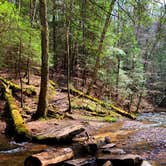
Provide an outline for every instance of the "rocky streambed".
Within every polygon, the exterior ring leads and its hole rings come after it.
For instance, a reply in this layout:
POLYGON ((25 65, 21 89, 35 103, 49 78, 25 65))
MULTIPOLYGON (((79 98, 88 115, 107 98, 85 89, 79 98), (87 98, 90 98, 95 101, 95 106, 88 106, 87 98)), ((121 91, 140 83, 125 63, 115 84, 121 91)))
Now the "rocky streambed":
MULTIPOLYGON (((166 115, 165 111, 160 113, 145 113, 140 115, 137 120, 134 121, 126 119, 113 123, 108 123, 102 126, 92 134, 104 135, 110 137, 111 141, 116 144, 116 148, 122 150, 118 153, 125 152, 128 154, 137 154, 143 157, 144 159, 149 161, 152 165, 157 166, 166 166, 166 115)), ((48 145, 37 144, 24 142, 25 143, 18 144, 13 141, 5 136, 3 132, 3 128, 1 126, 0 143, 0 165, 4 166, 19 166, 23 165, 25 158, 32 154, 36 153, 45 149, 50 148, 48 145)), ((86 123, 93 123, 90 121, 86 123)), ((3 124, 5 123, 0 123, 3 124)))

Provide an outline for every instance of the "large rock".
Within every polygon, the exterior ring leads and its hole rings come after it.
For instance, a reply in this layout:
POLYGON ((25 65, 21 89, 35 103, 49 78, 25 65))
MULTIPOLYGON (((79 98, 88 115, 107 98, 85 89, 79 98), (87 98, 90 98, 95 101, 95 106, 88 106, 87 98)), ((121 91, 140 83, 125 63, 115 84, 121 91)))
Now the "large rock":
MULTIPOLYGON (((61 125, 57 125, 55 126, 51 126, 47 129, 42 129, 38 131, 33 134, 33 132, 31 132, 33 137, 33 140, 38 142, 42 142, 50 144, 52 144, 60 142, 66 143, 64 142, 70 142, 74 136, 77 136, 75 135, 79 134, 84 131, 84 129, 82 125, 71 125, 65 126, 61 125)), ((30 130, 33 131, 33 128, 30 130)))

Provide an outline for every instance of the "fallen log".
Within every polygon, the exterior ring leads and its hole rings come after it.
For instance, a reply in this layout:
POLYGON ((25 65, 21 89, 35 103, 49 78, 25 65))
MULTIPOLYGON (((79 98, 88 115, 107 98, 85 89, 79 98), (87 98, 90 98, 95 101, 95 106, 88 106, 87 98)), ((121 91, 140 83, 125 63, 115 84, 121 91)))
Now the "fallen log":
MULTIPOLYGON (((18 85, 12 82, 7 80, 4 78, 0 77, 0 81, 4 83, 5 85, 9 87, 9 89, 10 89, 15 92, 21 91, 21 87, 18 85)), ((30 86, 32 87, 24 88, 22 90, 23 94, 24 94, 30 97, 31 96, 33 96, 37 94, 37 93, 34 88, 35 87, 30 86)))
POLYGON ((24 164, 24 166, 43 166, 54 165, 62 162, 66 160, 71 159, 74 155, 74 153, 72 149, 70 148, 63 148, 59 149, 51 148, 53 149, 49 149, 44 151, 43 152, 32 155, 25 159, 24 164))
MULTIPOLYGON (((122 115, 131 119, 136 119, 136 115, 132 113, 129 113, 117 107, 110 103, 106 103, 100 100, 89 95, 87 95, 84 93, 80 91, 73 88, 71 88, 70 91, 71 94, 81 96, 79 97, 83 97, 91 100, 97 103, 98 104, 99 104, 104 107, 108 108, 112 108, 114 110, 118 113, 122 115)), ((67 88, 62 88, 63 93, 64 92, 67 92, 67 88)))
POLYGON ((15 139, 18 141, 29 140, 31 137, 29 131, 26 126, 24 121, 19 111, 19 109, 15 101, 14 97, 13 97, 10 89, 8 89, 8 87, 4 85, 5 89, 4 96, 6 101, 7 107, 8 110, 10 114, 9 114, 12 120, 12 124, 14 128, 15 132, 15 139))
POLYGON ((62 142, 64 143, 71 142, 71 141, 75 135, 79 134, 85 130, 82 125, 71 125, 69 126, 57 126, 51 127, 46 130, 42 131, 39 131, 41 132, 34 135, 32 134, 33 139, 35 142, 39 142, 51 144, 62 142))

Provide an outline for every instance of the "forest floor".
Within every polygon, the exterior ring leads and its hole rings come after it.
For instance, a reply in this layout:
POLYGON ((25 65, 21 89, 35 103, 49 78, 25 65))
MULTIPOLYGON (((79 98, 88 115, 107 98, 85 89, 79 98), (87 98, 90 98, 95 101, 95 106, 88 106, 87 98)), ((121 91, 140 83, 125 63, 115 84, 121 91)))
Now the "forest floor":
MULTIPOLYGON (((162 164, 166 162, 163 156, 165 157, 166 153, 164 149, 166 145, 164 138, 166 138, 165 131, 166 128, 162 126, 163 127, 154 128, 153 130, 149 130, 152 123, 141 122, 129 120, 110 109, 107 109, 96 103, 87 99, 76 96, 71 95, 72 107, 72 114, 66 113, 68 106, 67 93, 62 91, 61 86, 60 88, 57 84, 54 88, 50 83, 48 90, 48 115, 49 115, 48 119, 41 119, 37 121, 31 121, 31 115, 36 111, 37 107, 38 98, 40 81, 40 77, 36 75, 32 75, 30 84, 34 87, 37 92, 37 96, 30 97, 24 96, 24 106, 22 109, 20 106, 20 93, 16 93, 14 96, 19 107, 22 115, 29 129, 33 135, 37 135, 45 132, 49 129, 54 128, 59 125, 62 125, 62 131, 64 126, 76 125, 80 125, 86 130, 74 138, 75 141, 80 138, 84 138, 87 137, 87 132, 90 137, 109 137, 112 142, 116 143, 116 148, 123 148, 127 151, 136 153, 140 154, 147 159, 151 159, 152 157, 157 160, 161 160, 162 164), (156 146, 158 150, 153 150, 156 146), (130 145, 127 143, 130 139, 130 145), (143 152, 141 148, 145 149, 143 152)), ((0 103, 0 132, 3 134, 6 127, 6 122, 5 124, 4 118, 5 102, 1 100, 0 103)), ((2 71, 1 76, 8 79, 12 77, 2 71)), ((13 82, 19 84, 19 79, 12 79, 13 82)), ((147 106, 151 108, 151 105, 144 101, 147 106)), ((24 88, 30 86, 23 83, 24 88)), ((153 110, 153 108, 149 110, 153 110)))
MULTIPOLYGON (((49 82, 48 91, 48 119, 41 119, 37 121, 31 121, 31 117, 35 112, 37 108, 39 90, 40 82, 40 76, 36 75, 31 75, 30 85, 26 85, 26 80, 23 79, 23 88, 29 87, 33 87, 36 91, 37 95, 29 97, 24 95, 23 98, 23 106, 21 109, 21 102, 20 98, 21 98, 20 92, 15 93, 14 96, 16 100, 17 105, 18 105, 23 118, 24 118, 30 131, 35 135, 39 134, 43 132, 44 133, 47 128, 52 127, 58 124, 66 124, 65 126, 72 123, 76 124, 81 125, 85 128, 85 132, 88 132, 88 134, 92 135, 102 127, 107 126, 112 122, 118 121, 122 121, 126 118, 115 112, 110 108, 106 108, 95 102, 88 99, 83 98, 78 95, 75 96, 71 95, 72 114, 66 113, 66 111, 68 108, 68 102, 67 93, 63 92, 61 88, 65 85, 65 79, 63 75, 57 75, 56 79, 55 81, 59 83, 59 85, 55 83, 55 87, 49 82)), ((19 85, 20 84, 19 79, 10 79, 15 76, 3 71, 0 71, 1 77, 5 78, 19 85)), ((146 100, 143 100, 143 107, 145 107, 151 111, 154 109, 146 100)), ((5 102, 1 101, 0 105, 1 109, 0 110, 3 110, 5 102)), ((121 101, 118 99, 116 105, 122 106, 121 101)), ((78 85, 77 88, 82 89, 78 85)), ((101 91, 98 89, 98 94, 101 91)))

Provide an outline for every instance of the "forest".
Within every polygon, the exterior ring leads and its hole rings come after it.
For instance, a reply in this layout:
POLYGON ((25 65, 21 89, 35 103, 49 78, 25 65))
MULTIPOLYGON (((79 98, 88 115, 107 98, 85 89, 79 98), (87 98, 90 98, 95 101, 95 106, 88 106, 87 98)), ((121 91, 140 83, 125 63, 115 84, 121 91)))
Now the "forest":
POLYGON ((48 166, 52 165, 63 166, 166 166, 166 62, 166 0, 0 0, 0 166, 48 166))

